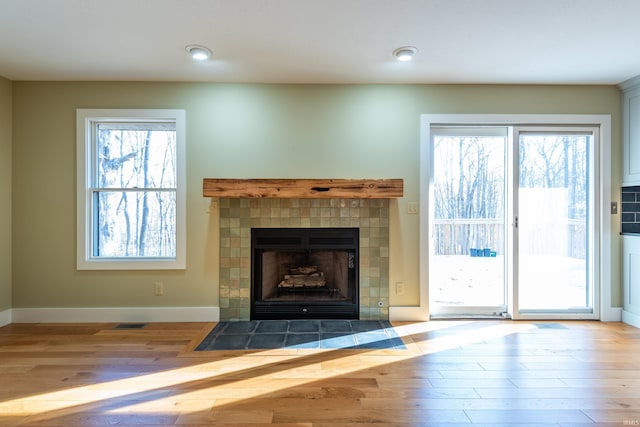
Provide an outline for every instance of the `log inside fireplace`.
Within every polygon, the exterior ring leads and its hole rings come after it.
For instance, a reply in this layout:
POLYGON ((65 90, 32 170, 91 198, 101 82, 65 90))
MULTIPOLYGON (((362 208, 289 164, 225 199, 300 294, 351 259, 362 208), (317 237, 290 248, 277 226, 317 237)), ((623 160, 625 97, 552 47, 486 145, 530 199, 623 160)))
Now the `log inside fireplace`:
POLYGON ((359 315, 358 302, 359 228, 255 228, 251 230, 252 252, 252 297, 251 318, 255 320, 276 319, 357 319, 359 315))

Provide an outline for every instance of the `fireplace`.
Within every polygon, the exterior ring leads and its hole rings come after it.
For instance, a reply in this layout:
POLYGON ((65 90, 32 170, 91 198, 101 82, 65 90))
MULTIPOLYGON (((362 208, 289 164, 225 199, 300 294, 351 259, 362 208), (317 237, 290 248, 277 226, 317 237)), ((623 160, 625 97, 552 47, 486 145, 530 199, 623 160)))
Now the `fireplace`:
POLYGON ((359 320, 388 320, 389 286, 389 211, 390 199, 319 199, 299 198, 285 199, 256 197, 252 198, 219 198, 219 287, 220 321, 250 320, 252 315, 253 273, 252 268, 251 229, 258 228, 359 228, 358 303, 359 320))
POLYGON ((274 319, 359 319, 358 295, 359 269, 359 228, 251 228, 252 274, 251 319, 257 320, 274 319))

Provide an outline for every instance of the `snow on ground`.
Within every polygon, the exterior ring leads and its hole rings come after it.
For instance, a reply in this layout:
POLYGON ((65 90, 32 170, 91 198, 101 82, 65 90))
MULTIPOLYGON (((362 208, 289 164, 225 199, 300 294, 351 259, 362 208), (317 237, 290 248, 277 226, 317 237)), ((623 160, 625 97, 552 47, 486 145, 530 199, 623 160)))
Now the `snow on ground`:
MULTIPOLYGON (((447 255, 445 256, 432 256, 430 260, 430 295, 431 303, 436 305, 461 307, 468 306, 496 306, 504 304, 504 257, 500 255, 493 257, 474 257, 458 255, 447 255)), ((571 307, 587 307, 585 261, 573 258, 556 256, 537 256, 527 255, 520 258, 519 300, 521 309, 565 309, 571 307)))

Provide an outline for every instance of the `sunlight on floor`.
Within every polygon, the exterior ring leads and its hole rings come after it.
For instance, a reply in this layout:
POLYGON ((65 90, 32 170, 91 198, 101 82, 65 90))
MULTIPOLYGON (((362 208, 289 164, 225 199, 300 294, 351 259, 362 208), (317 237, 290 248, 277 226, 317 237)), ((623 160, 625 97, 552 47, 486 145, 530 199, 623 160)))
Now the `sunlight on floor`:
POLYGON ((327 378, 327 371, 332 376, 343 376, 363 370, 363 361, 366 357, 366 370, 384 365, 473 344, 528 330, 536 326, 526 323, 487 321, 486 326, 465 328, 473 321, 465 322, 432 321, 416 323, 394 323, 394 328, 407 346, 407 350, 272 350, 257 352, 239 352, 237 356, 232 352, 187 352, 182 360, 195 363, 190 366, 127 378, 76 387, 0 402, 0 411, 3 415, 22 416, 34 415, 42 419, 75 413, 81 406, 83 412, 93 406, 102 413, 127 413, 148 414, 162 412, 176 413, 188 420, 190 414, 208 411, 212 408, 277 392, 327 378), (199 362, 201 358, 222 357, 216 361, 199 362))

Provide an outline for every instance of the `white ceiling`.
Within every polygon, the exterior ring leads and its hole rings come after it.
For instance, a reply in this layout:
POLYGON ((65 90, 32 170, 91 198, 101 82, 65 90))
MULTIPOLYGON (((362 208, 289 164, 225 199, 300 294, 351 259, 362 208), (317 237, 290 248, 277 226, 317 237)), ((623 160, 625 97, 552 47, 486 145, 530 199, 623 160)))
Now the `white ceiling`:
POLYGON ((640 74, 640 0, 101 0, 0 0, 0 75, 12 80, 177 81, 301 83, 454 83, 505 84, 615 84, 640 74), (199 63, 191 60, 184 49, 189 44, 205 45, 214 52, 213 59, 199 63), (405 45, 416 46, 419 51, 415 61, 408 63, 395 62, 391 54, 394 49, 405 45))

